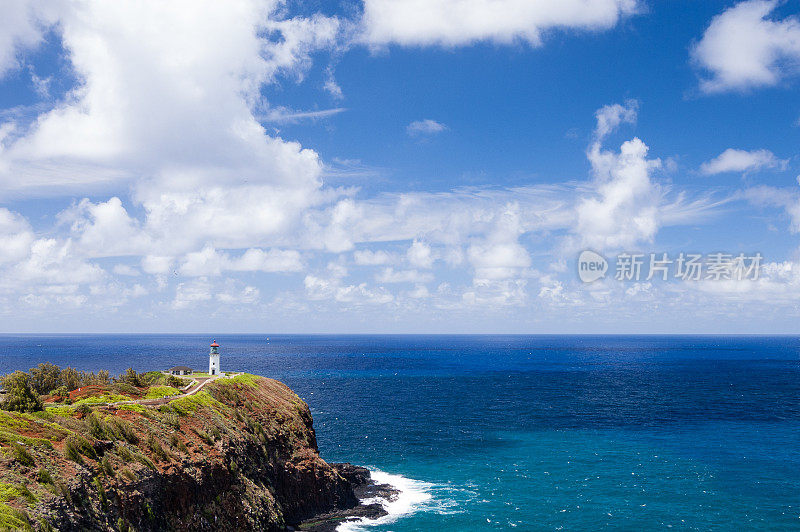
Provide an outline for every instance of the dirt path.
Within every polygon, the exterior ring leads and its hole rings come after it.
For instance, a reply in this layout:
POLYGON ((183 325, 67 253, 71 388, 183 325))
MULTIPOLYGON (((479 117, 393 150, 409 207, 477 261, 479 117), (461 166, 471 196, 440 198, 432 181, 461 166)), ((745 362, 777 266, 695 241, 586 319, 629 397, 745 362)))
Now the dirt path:
POLYGON ((156 399, 143 399, 114 403, 108 403, 109 406, 127 404, 138 404, 150 406, 155 406, 165 404, 170 401, 197 394, 207 384, 218 379, 233 378, 239 375, 237 372, 236 374, 211 376, 207 377, 199 377, 193 378, 196 382, 186 392, 179 394, 156 399))

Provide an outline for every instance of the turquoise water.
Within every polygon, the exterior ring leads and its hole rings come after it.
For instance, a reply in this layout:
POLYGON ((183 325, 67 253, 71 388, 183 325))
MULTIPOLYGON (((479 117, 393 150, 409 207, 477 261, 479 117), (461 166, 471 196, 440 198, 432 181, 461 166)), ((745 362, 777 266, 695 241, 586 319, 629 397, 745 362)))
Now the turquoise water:
MULTIPOLYGON (((294 388, 311 405, 321 453, 327 460, 355 462, 379 470, 406 489, 390 522, 360 527, 371 530, 435 530, 718 529, 800 529, 800 338, 738 337, 305 336, 262 336, 220 336, 223 369, 237 369, 279 378, 294 388)), ((200 367, 207 363, 205 336, 3 336, 2 357, 8 369, 25 369, 42 359, 90 370, 108 368, 118 372, 130 365, 140 370, 183 364, 200 367)))

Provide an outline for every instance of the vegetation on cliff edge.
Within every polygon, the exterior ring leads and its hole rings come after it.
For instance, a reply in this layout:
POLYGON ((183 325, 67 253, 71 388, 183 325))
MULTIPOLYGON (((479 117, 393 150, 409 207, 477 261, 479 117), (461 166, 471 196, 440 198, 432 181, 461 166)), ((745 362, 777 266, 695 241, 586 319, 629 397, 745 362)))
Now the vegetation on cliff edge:
MULTIPOLYGON (((278 531, 287 521, 308 514, 313 502, 285 498, 277 487, 292 482, 317 482, 340 489, 341 478, 319 458, 308 406, 281 382, 251 375, 219 379, 192 396, 172 397, 178 392, 161 373, 138 374, 132 370, 114 379, 83 376, 94 383, 55 396, 53 392, 64 386, 63 370, 52 365, 41 365, 29 374, 18 372, 2 380, 8 393, 0 411, 0 469, 4 483, 0 487, 0 529, 47 529, 78 523, 89 528, 134 529, 140 530, 170 528, 188 520, 196 524, 244 520, 278 531), (193 502, 197 511, 165 502, 146 494, 151 484, 174 490, 183 482, 188 486, 212 484, 198 492, 210 495, 193 502), (152 511, 140 512, 146 502, 152 511), (45 402, 36 392, 45 390, 45 402), (107 404, 122 401, 128 404, 107 404)), ((326 490, 314 486, 317 498, 326 490)), ((340 494, 331 499, 348 498, 340 494)))

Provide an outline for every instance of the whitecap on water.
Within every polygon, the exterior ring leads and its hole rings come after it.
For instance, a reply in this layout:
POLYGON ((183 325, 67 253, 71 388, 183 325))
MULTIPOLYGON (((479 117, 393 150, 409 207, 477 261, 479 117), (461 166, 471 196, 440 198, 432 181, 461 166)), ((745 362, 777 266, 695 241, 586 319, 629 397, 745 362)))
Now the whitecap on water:
POLYGON ((357 532, 365 530, 369 527, 384 525, 395 522, 399 518, 410 515, 423 509, 432 500, 432 484, 377 470, 371 470, 371 477, 377 484, 389 484, 400 492, 394 500, 388 500, 379 497, 364 499, 360 502, 365 504, 380 503, 387 512, 387 515, 375 519, 359 518, 344 522, 337 527, 337 532, 357 532))

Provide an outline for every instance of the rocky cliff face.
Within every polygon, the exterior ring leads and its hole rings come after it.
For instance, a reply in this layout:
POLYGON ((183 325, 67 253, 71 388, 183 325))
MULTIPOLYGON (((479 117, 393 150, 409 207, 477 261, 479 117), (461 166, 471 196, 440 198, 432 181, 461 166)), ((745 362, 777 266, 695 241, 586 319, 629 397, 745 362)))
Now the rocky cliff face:
POLYGON ((3 447, 3 480, 0 486, 0 527, 71 530, 283 530, 315 516, 357 506, 352 469, 332 467, 319 457, 309 407, 285 385, 270 379, 245 375, 211 382, 198 394, 152 405, 130 404, 100 405, 88 408, 61 407, 36 414, 0 413, 0 443, 3 447))

